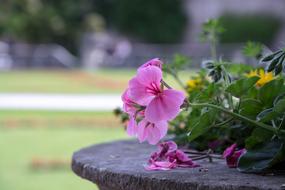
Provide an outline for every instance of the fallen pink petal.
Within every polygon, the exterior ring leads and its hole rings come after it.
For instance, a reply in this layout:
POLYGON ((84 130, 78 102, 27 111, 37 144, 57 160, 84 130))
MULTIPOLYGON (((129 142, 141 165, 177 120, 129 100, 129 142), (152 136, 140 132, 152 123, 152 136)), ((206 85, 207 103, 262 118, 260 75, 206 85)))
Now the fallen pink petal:
POLYGON ((230 168, 236 168, 238 163, 238 159, 246 152, 246 149, 242 148, 244 149, 236 150, 237 146, 237 144, 234 144, 232 145, 225 150, 223 154, 223 158, 225 158, 228 166, 230 168))
POLYGON ((191 168, 198 167, 199 165, 193 162, 191 158, 190 158, 182 151, 178 149, 176 143, 172 141, 167 141, 169 142, 164 142, 158 145, 158 151, 151 154, 151 156, 148 162, 149 166, 145 167, 147 170, 166 170, 173 169, 178 167, 185 168, 191 168))

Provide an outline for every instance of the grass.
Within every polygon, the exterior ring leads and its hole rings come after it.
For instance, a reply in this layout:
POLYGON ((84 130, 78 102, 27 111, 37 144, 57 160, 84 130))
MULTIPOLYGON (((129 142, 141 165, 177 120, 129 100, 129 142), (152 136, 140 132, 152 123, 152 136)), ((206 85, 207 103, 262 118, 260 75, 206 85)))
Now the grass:
POLYGON ((0 165, 0 190, 51 190, 64 190, 62 189, 75 190, 82 189, 87 190, 91 190, 95 189, 95 185, 87 181, 81 179, 72 173, 68 164, 65 168, 57 169, 41 169, 35 170, 30 166, 34 159, 39 159, 62 160, 69 163, 73 152, 83 147, 98 143, 127 138, 123 129, 115 118, 114 119, 111 113, 107 113, 81 112, 77 113, 71 112, 52 112, 42 111, 38 112, 32 111, 0 111, 0 150, 1 154, 0 165), (12 127, 7 126, 7 120, 25 120, 34 118, 36 120, 40 118, 42 122, 39 127, 29 127, 26 125, 21 125, 20 122, 12 127), (58 119, 65 120, 71 120, 75 117, 82 122, 87 119, 94 118, 93 123, 89 123, 86 127, 72 125, 68 127, 68 122, 58 123, 58 119), (102 122, 96 123, 99 118, 107 120, 111 120, 116 124, 112 127, 106 125, 102 127, 102 122))
MULTIPOLYGON (((115 69, 107 69, 94 72, 89 72, 81 70, 58 70, 60 71, 52 70, 45 71, 43 70, 34 70, 30 71, 24 70, 4 72, 0 73, 0 92, 11 93, 71 93, 80 94, 103 93, 121 93, 127 86, 128 82, 135 74, 137 70, 115 69)), ((193 76, 193 71, 185 71, 180 74, 183 81, 187 82, 186 81, 192 74, 193 76)), ((170 76, 164 79, 175 88, 180 88, 170 76)))

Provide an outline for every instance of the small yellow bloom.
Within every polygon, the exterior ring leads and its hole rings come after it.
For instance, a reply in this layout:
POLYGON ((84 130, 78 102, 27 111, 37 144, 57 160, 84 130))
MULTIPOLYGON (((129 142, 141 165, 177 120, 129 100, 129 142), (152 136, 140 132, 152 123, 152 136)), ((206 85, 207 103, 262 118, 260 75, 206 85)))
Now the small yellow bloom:
POLYGON ((195 78, 197 79, 191 79, 187 81, 187 88, 189 92, 194 91, 192 90, 200 89, 202 86, 202 80, 199 78, 195 78))
POLYGON ((260 78, 256 83, 257 88, 258 87, 261 87, 267 83, 274 79, 273 73, 271 72, 266 72, 262 69, 258 69, 260 70, 249 71, 251 72, 245 75, 250 78, 250 77, 257 76, 260 78))

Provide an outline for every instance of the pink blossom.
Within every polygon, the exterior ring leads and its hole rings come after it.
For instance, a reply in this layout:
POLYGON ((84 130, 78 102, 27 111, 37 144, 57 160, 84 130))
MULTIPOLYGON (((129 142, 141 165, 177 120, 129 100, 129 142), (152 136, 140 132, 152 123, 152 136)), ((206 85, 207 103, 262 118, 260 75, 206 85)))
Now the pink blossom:
POLYGON ((155 58, 153 59, 152 59, 148 61, 144 64, 139 67, 138 70, 149 66, 155 66, 161 69, 162 69, 162 65, 163 63, 159 58, 155 58))
POLYGON ((147 141, 150 143, 148 144, 153 144, 153 145, 158 143, 160 139, 161 139, 166 135, 167 131, 167 127, 168 125, 166 121, 160 121, 156 123, 152 123, 148 121, 145 119, 143 119, 143 120, 139 122, 137 132, 138 138, 140 142, 147 141))
POLYGON ((178 149, 176 143, 172 141, 168 141, 170 142, 161 143, 158 147, 158 151, 153 153, 152 154, 149 160, 149 165, 145 167, 148 170, 167 170, 179 167, 184 167, 191 168, 200 166, 196 164, 184 153, 184 152, 178 149))
POLYGON ((136 110, 137 110, 136 106, 137 104, 133 101, 130 99, 129 94, 129 89, 125 90, 125 91, 121 97, 121 98, 123 102, 123 111, 129 114, 135 114, 136 110))
POLYGON ((162 71, 158 67, 154 66, 149 66, 143 68, 139 70, 137 76, 130 80, 129 85, 129 94, 130 98, 139 104, 147 106, 145 112, 145 116, 147 120, 154 123, 156 122, 165 120, 166 121, 174 119, 178 114, 180 110, 180 106, 182 105, 185 98, 184 94, 179 91, 170 89, 164 90, 161 83, 162 77, 162 71))
POLYGON ((236 168, 238 163, 238 160, 242 154, 243 155, 246 151, 246 149, 242 148, 244 149, 236 150, 237 146, 237 144, 234 144, 232 145, 225 150, 223 154, 223 158, 225 158, 227 162, 228 167, 232 168, 236 168))
POLYGON ((127 134, 130 136, 136 136, 137 134, 138 129, 136 121, 134 116, 132 115, 130 115, 130 117, 127 128, 127 134))

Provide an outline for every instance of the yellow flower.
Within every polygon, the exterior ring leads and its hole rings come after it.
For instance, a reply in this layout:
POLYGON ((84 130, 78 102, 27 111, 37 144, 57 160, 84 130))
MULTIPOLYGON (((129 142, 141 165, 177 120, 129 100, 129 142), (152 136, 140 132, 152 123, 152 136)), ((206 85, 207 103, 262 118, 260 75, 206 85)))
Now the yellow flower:
POLYGON ((187 88, 189 92, 194 91, 192 90, 200 89, 202 86, 202 80, 199 78, 195 78, 197 79, 191 79, 187 81, 187 88))
POLYGON ((250 77, 257 76, 260 78, 256 83, 257 88, 258 87, 262 87, 265 84, 269 82, 274 79, 273 73, 271 72, 266 72, 262 69, 258 69, 260 70, 249 71, 251 72, 245 75, 250 78, 250 77))

